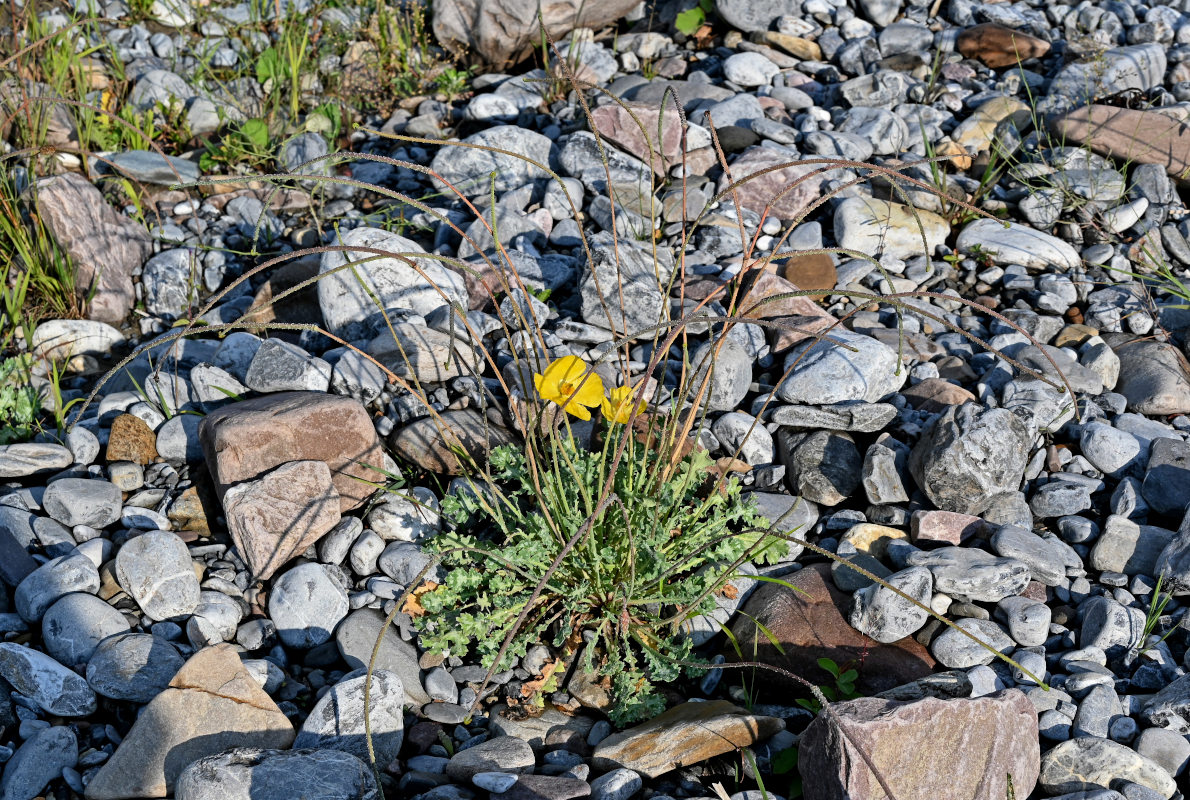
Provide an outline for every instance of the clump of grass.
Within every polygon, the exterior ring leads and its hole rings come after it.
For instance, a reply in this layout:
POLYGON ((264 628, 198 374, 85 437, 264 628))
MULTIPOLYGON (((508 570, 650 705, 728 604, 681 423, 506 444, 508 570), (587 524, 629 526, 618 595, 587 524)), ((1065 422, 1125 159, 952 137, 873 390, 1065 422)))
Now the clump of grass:
POLYGON ((0 160, 0 310, 8 322, 0 327, 0 353, 14 347, 14 338, 19 330, 26 343, 31 340, 32 330, 41 319, 51 317, 79 317, 85 305, 75 293, 75 271, 70 257, 56 242, 46 229, 32 202, 18 191, 18 176, 0 160))
MULTIPOLYGON (((762 519, 742 497, 739 482, 729 478, 717 492, 708 478, 713 461, 703 450, 692 450, 667 477, 656 465, 663 421, 644 418, 642 441, 623 435, 636 414, 626 410, 617 416, 613 410, 598 428, 600 440, 589 448, 577 443, 568 425, 541 440, 496 449, 491 455, 489 482, 443 499, 443 513, 457 528, 432 540, 426 547, 451 568, 444 584, 420 597, 427 614, 418 618, 422 645, 433 652, 473 652, 492 669, 510 669, 515 657, 540 640, 548 641, 568 660, 607 685, 612 721, 623 724, 654 716, 665 707, 655 685, 677 679, 693 648, 680 625, 691 616, 709 613, 732 572, 723 566, 777 558, 787 551, 786 543, 763 535, 762 519), (612 448, 619 443, 626 449, 620 459, 612 448)), ((599 378, 576 364, 575 377, 594 386, 599 378)))

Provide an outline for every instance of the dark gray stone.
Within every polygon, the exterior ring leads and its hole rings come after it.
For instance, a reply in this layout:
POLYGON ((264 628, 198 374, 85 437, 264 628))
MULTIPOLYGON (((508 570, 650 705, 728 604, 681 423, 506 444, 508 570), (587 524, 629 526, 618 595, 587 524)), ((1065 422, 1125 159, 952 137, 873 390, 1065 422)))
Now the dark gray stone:
POLYGON ((997 494, 1018 490, 1031 449, 1032 435, 1019 417, 1002 409, 983 409, 972 402, 961 406, 948 408, 911 451, 909 465, 915 481, 937 507, 944 510, 977 515, 986 510, 997 494))
POLYGON ((372 770, 367 764, 351 754, 338 750, 267 750, 252 748, 237 748, 226 752, 202 758, 194 762, 180 774, 174 787, 175 800, 290 800, 307 797, 323 800, 382 800, 383 796, 376 785, 372 770))

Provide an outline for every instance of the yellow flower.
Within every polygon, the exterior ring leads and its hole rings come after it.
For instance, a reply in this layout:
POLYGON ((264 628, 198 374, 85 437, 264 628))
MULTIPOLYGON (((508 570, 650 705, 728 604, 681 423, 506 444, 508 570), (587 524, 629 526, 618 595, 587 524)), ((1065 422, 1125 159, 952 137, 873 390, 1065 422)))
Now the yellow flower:
POLYGON ((643 401, 635 402, 634 397, 635 391, 633 387, 626 386, 610 389, 610 397, 603 398, 602 405, 603 416, 610 421, 622 424, 627 424, 634 413, 639 413, 645 406, 643 401))
POLYGON ((604 401, 602 379, 577 356, 566 356, 551 363, 546 369, 544 375, 534 374, 535 387, 542 398, 560 405, 566 412, 582 420, 591 420, 590 408, 598 407, 604 401))

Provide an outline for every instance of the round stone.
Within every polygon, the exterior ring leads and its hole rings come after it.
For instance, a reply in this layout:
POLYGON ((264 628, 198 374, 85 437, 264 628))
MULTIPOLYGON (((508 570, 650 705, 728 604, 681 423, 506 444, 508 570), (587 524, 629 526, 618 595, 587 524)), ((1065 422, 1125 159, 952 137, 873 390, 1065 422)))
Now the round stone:
POLYGON ((201 590, 185 542, 174 533, 154 530, 131 539, 121 548, 116 558, 116 577, 121 587, 137 602, 144 614, 155 621, 190 615, 198 604, 201 590))
POLYGON ((49 608, 42 621, 42 632, 47 651, 61 663, 74 669, 80 669, 88 663, 99 643, 110 636, 128 631, 129 625, 123 614, 94 594, 74 593, 62 597, 49 608))
POLYGON ((112 699, 146 704, 167 687, 174 674, 183 666, 184 660, 174 646, 161 637, 140 633, 126 633, 105 639, 95 649, 87 665, 86 675, 89 686, 99 694, 112 699))
POLYGON ((286 572, 276 581, 269 597, 269 613, 285 646, 300 649, 307 649, 326 642, 339 621, 345 617, 349 609, 347 593, 322 564, 304 563, 286 572))

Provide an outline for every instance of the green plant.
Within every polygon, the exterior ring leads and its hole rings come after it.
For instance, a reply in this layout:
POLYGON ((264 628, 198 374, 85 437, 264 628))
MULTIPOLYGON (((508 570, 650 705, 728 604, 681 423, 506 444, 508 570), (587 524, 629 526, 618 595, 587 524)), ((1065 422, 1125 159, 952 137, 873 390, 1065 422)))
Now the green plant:
MULTIPOLYGON (((828 658, 821 658, 817 660, 818 666, 828 672, 834 679, 834 686, 820 686, 819 691, 831 702, 853 699, 862 696, 856 692, 855 682, 858 678, 858 671, 848 665, 841 666, 832 659, 828 658)), ((822 705, 815 697, 798 699, 796 704, 814 713, 821 711, 822 705)))
POLYGON ((1165 610, 1172 598, 1172 592, 1162 592, 1165 579, 1165 573, 1157 575, 1157 580, 1147 608, 1143 628, 1133 646, 1137 651, 1137 655, 1142 655, 1163 642, 1179 629, 1180 625, 1176 624, 1172 626, 1154 642, 1150 643, 1149 639, 1157 630, 1165 610))
POLYGON ((56 242, 37 213, 32 190, 23 196, 19 193, 16 176, 0 161, 0 311, 9 321, 0 335, 0 350, 8 348, 18 328, 24 328, 25 337, 28 342, 36 322, 48 316, 73 317, 80 315, 82 305, 75 292, 75 272, 70 257, 56 242))
POLYGON ((313 49, 308 23, 305 17, 299 14, 290 14, 280 23, 276 42, 263 50, 257 57, 254 67, 256 78, 271 97, 278 98, 287 94, 288 109, 291 120, 296 120, 301 110, 302 84, 313 49))
POLYGON ((273 158, 273 152, 270 146, 270 134, 268 124, 262 119, 252 118, 232 126, 217 140, 212 140, 207 143, 206 149, 200 158, 200 167, 205 171, 217 171, 221 166, 226 168, 241 164, 250 167, 263 167, 273 158))
POLYGON ((714 6, 713 0, 700 0, 696 6, 678 13, 675 18, 675 28, 686 37, 693 36, 708 18, 714 6))
POLYGON ((711 491, 705 476, 713 461, 702 451, 691 451, 668 479, 658 480, 656 441, 645 443, 626 437, 624 457, 615 464, 611 447, 625 427, 613 419, 607 425, 601 446, 586 450, 573 439, 568 424, 527 451, 515 446, 500 447, 491 454, 491 482, 442 499, 442 512, 458 529, 434 538, 427 546, 451 568, 443 585, 420 597, 427 614, 420 618, 423 645, 432 652, 475 652, 486 666, 502 669, 541 636, 570 655, 581 649, 581 666, 606 681, 613 700, 609 713, 617 723, 637 720, 664 708, 655 684, 677 678, 681 670, 674 663, 690 657, 690 640, 681 631, 683 621, 713 609, 715 594, 733 573, 725 568, 746 555, 762 559, 783 553, 785 546, 758 533, 761 520, 740 497, 740 486, 732 479, 719 492, 711 491), (611 488, 606 500, 598 502, 605 484, 611 488), (547 582, 540 594, 533 589, 543 578, 547 582), (570 537, 577 539, 568 553, 563 551, 570 537), (514 634, 511 646, 501 646, 506 637, 514 634))
POLYGON ((41 408, 40 398, 36 390, 29 382, 31 367, 31 360, 27 354, 0 361, 0 446, 27 440, 33 434, 41 408))
POLYGON ((454 100, 465 93, 467 89, 467 83, 471 76, 472 68, 459 69, 452 66, 444 67, 436 78, 435 83, 439 91, 450 100, 454 100))

